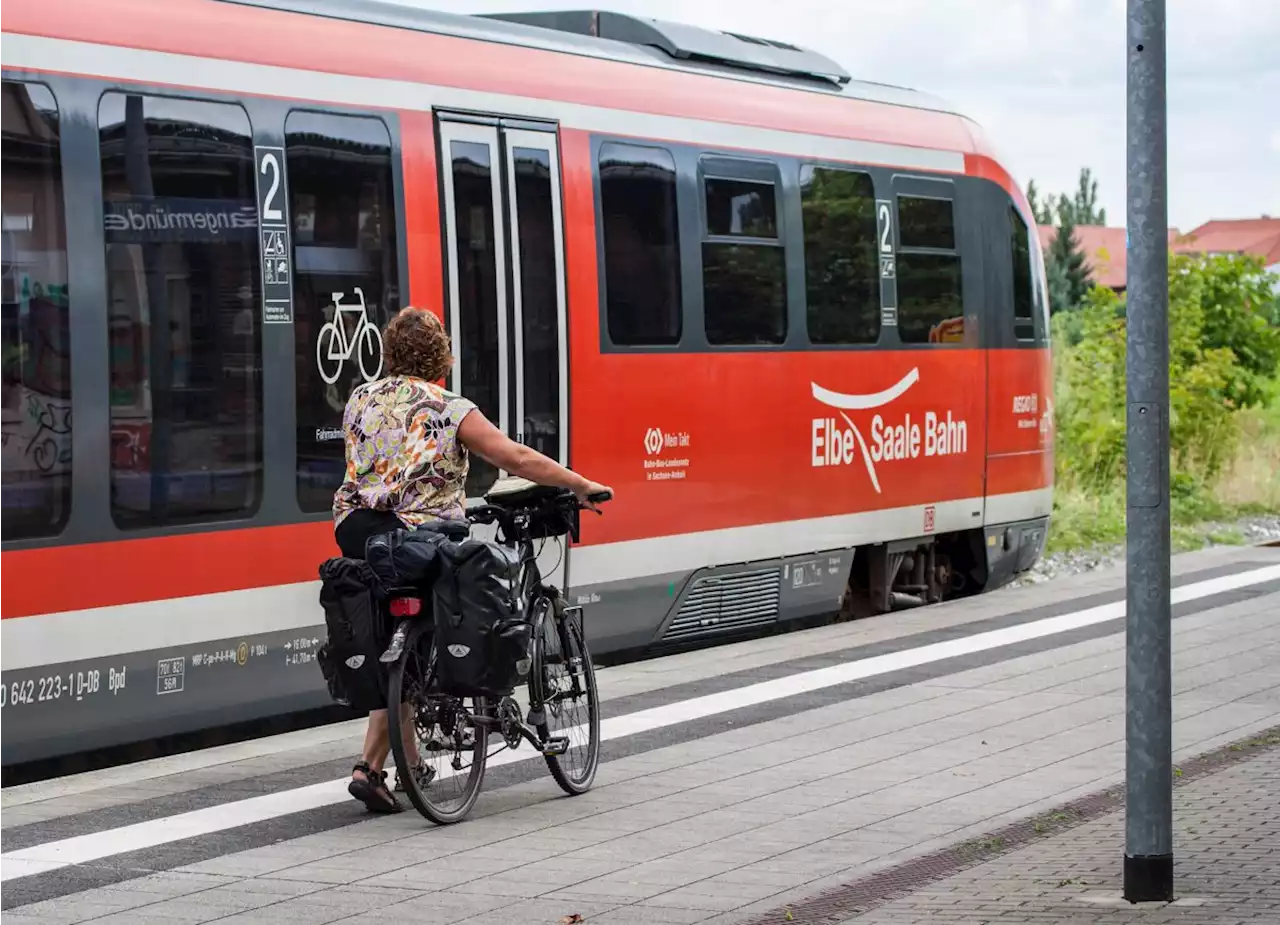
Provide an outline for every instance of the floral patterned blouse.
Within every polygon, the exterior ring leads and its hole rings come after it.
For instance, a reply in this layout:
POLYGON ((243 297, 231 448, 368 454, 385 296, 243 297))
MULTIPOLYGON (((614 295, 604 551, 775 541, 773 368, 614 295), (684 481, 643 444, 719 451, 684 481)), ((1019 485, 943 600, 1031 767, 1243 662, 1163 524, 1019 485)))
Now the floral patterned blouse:
POLYGON ((462 520, 465 516, 465 484, 469 467, 469 452, 458 442, 458 427, 476 405, 432 382, 407 376, 392 376, 356 387, 346 406, 343 422, 346 457, 346 476, 335 495, 333 509, 335 528, 351 511, 363 508, 393 512, 410 527, 441 520, 462 520))

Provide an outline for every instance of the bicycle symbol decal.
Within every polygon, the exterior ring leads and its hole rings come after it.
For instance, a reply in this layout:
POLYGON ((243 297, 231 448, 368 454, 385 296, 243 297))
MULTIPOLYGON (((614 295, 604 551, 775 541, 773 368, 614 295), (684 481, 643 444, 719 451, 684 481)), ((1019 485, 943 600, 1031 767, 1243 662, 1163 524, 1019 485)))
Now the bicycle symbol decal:
POLYGON ((359 305, 342 305, 343 292, 332 292, 334 313, 333 319, 322 326, 317 337, 316 350, 317 367, 322 380, 331 385, 338 380, 348 359, 355 353, 362 377, 370 383, 379 377, 383 363, 381 335, 376 325, 369 318, 362 288, 354 287, 359 305), (348 339, 347 326, 341 321, 344 315, 358 315, 353 333, 348 339), (372 370, 365 364, 377 362, 372 370))

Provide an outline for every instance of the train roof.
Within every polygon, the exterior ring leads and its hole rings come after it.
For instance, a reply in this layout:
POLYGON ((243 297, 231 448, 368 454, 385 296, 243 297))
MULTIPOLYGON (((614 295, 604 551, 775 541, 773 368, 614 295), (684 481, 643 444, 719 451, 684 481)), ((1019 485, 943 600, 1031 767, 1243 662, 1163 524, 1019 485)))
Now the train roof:
POLYGON ((817 52, 794 45, 756 37, 606 11, 580 10, 490 14, 454 14, 430 10, 402 0, 221 0, 237 4, 503 44, 785 87, 792 89, 961 115, 953 106, 932 95, 892 85, 854 79, 836 62, 817 52))

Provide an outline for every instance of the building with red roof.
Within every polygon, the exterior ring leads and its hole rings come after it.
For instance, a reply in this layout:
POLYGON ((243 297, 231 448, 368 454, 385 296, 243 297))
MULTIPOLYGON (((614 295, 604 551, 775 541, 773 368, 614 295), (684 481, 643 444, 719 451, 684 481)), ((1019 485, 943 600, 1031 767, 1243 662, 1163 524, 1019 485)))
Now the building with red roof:
MULTIPOLYGON (((1127 260, 1126 229, 1122 227, 1080 225, 1075 227, 1075 237, 1083 253, 1093 283, 1121 292, 1126 289, 1127 260)), ((1056 227, 1040 225, 1037 229, 1042 249, 1047 252, 1057 233, 1056 227)), ((1169 234, 1171 246, 1180 233, 1176 229, 1170 229, 1169 234)))
POLYGON ((1264 216, 1254 219, 1212 220, 1178 238, 1174 244, 1175 251, 1212 254, 1250 254, 1262 258, 1265 266, 1273 272, 1280 272, 1280 219, 1264 216))
MULTIPOLYGON (((1269 270, 1280 274, 1280 218, 1263 217, 1255 219, 1212 220, 1182 235, 1176 228, 1169 231, 1170 247, 1174 252, 1216 254, 1236 253, 1260 256, 1269 270)), ((1076 227, 1075 234, 1085 258, 1093 282, 1120 292, 1126 288, 1127 259, 1126 229, 1122 227, 1083 225, 1076 227)), ((1058 231, 1055 227, 1040 225, 1037 229, 1042 249, 1047 252, 1058 231)))

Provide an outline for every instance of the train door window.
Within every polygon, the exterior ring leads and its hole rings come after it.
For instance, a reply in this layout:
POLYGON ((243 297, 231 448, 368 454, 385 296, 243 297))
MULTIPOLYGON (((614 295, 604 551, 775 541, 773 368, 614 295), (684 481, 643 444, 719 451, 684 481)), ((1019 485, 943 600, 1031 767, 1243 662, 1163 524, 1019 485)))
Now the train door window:
POLYGON ((680 342, 682 331, 682 310, 677 208, 676 164, 671 153, 664 149, 609 143, 602 145, 599 160, 607 328, 611 343, 628 346, 671 345, 680 342))
POLYGON ((69 516, 71 497, 71 396, 67 254, 60 149, 59 113, 52 93, 42 84, 3 81, 3 144, 0 148, 3 178, 3 228, 2 403, 3 461, 0 482, 3 504, 2 534, 6 541, 51 536, 61 532, 69 516))
POLYGON ((800 176, 804 242, 808 336, 813 344, 873 344, 878 341, 881 327, 880 282, 876 242, 875 196, 871 175, 860 172, 803 165, 800 176))
POLYGON ((246 111, 235 105, 109 91, 100 98, 99 121, 110 341, 112 515, 122 528, 138 528, 249 516, 257 509, 262 487, 261 284, 252 134, 246 111))
POLYGON ((962 292, 961 259, 957 251, 952 200, 944 198, 898 195, 899 239, 896 260, 899 335, 904 344, 943 344, 964 342, 966 332, 962 292))
POLYGON ((285 122, 286 173, 290 197, 294 262, 294 320, 297 421, 297 493, 300 509, 312 513, 328 511, 346 470, 342 422, 346 402, 356 385, 379 378, 383 371, 381 329, 399 307, 396 225, 390 135, 381 119, 293 110, 285 122))
POLYGON ((506 135, 509 203, 516 341, 516 439, 554 459, 567 462, 567 447, 562 426, 568 408, 562 405, 561 362, 565 347, 563 267, 561 225, 559 218, 559 174, 554 133, 507 131, 506 135))
POLYGON ((706 338, 711 345, 761 345, 782 343, 786 336, 786 294, 784 249, 779 230, 773 166, 747 162, 741 164, 722 158, 707 158, 703 160, 704 234, 702 245, 704 317, 706 338))
POLYGON ((1013 299, 1013 325, 1015 338, 1019 340, 1034 340, 1036 336, 1035 325, 1031 248, 1028 228, 1015 206, 1010 205, 1007 212, 1010 226, 1010 242, 1012 259, 1013 299))
MULTIPOLYGON (((507 310, 505 241, 501 237, 497 136, 494 128, 452 125, 442 135, 449 174, 446 184, 446 217, 452 236, 453 325, 457 333, 454 348, 460 359, 454 373, 454 388, 477 405, 483 415, 506 432, 507 310)), ((498 471, 483 459, 472 458, 466 489, 469 496, 482 495, 498 477, 498 471)))

